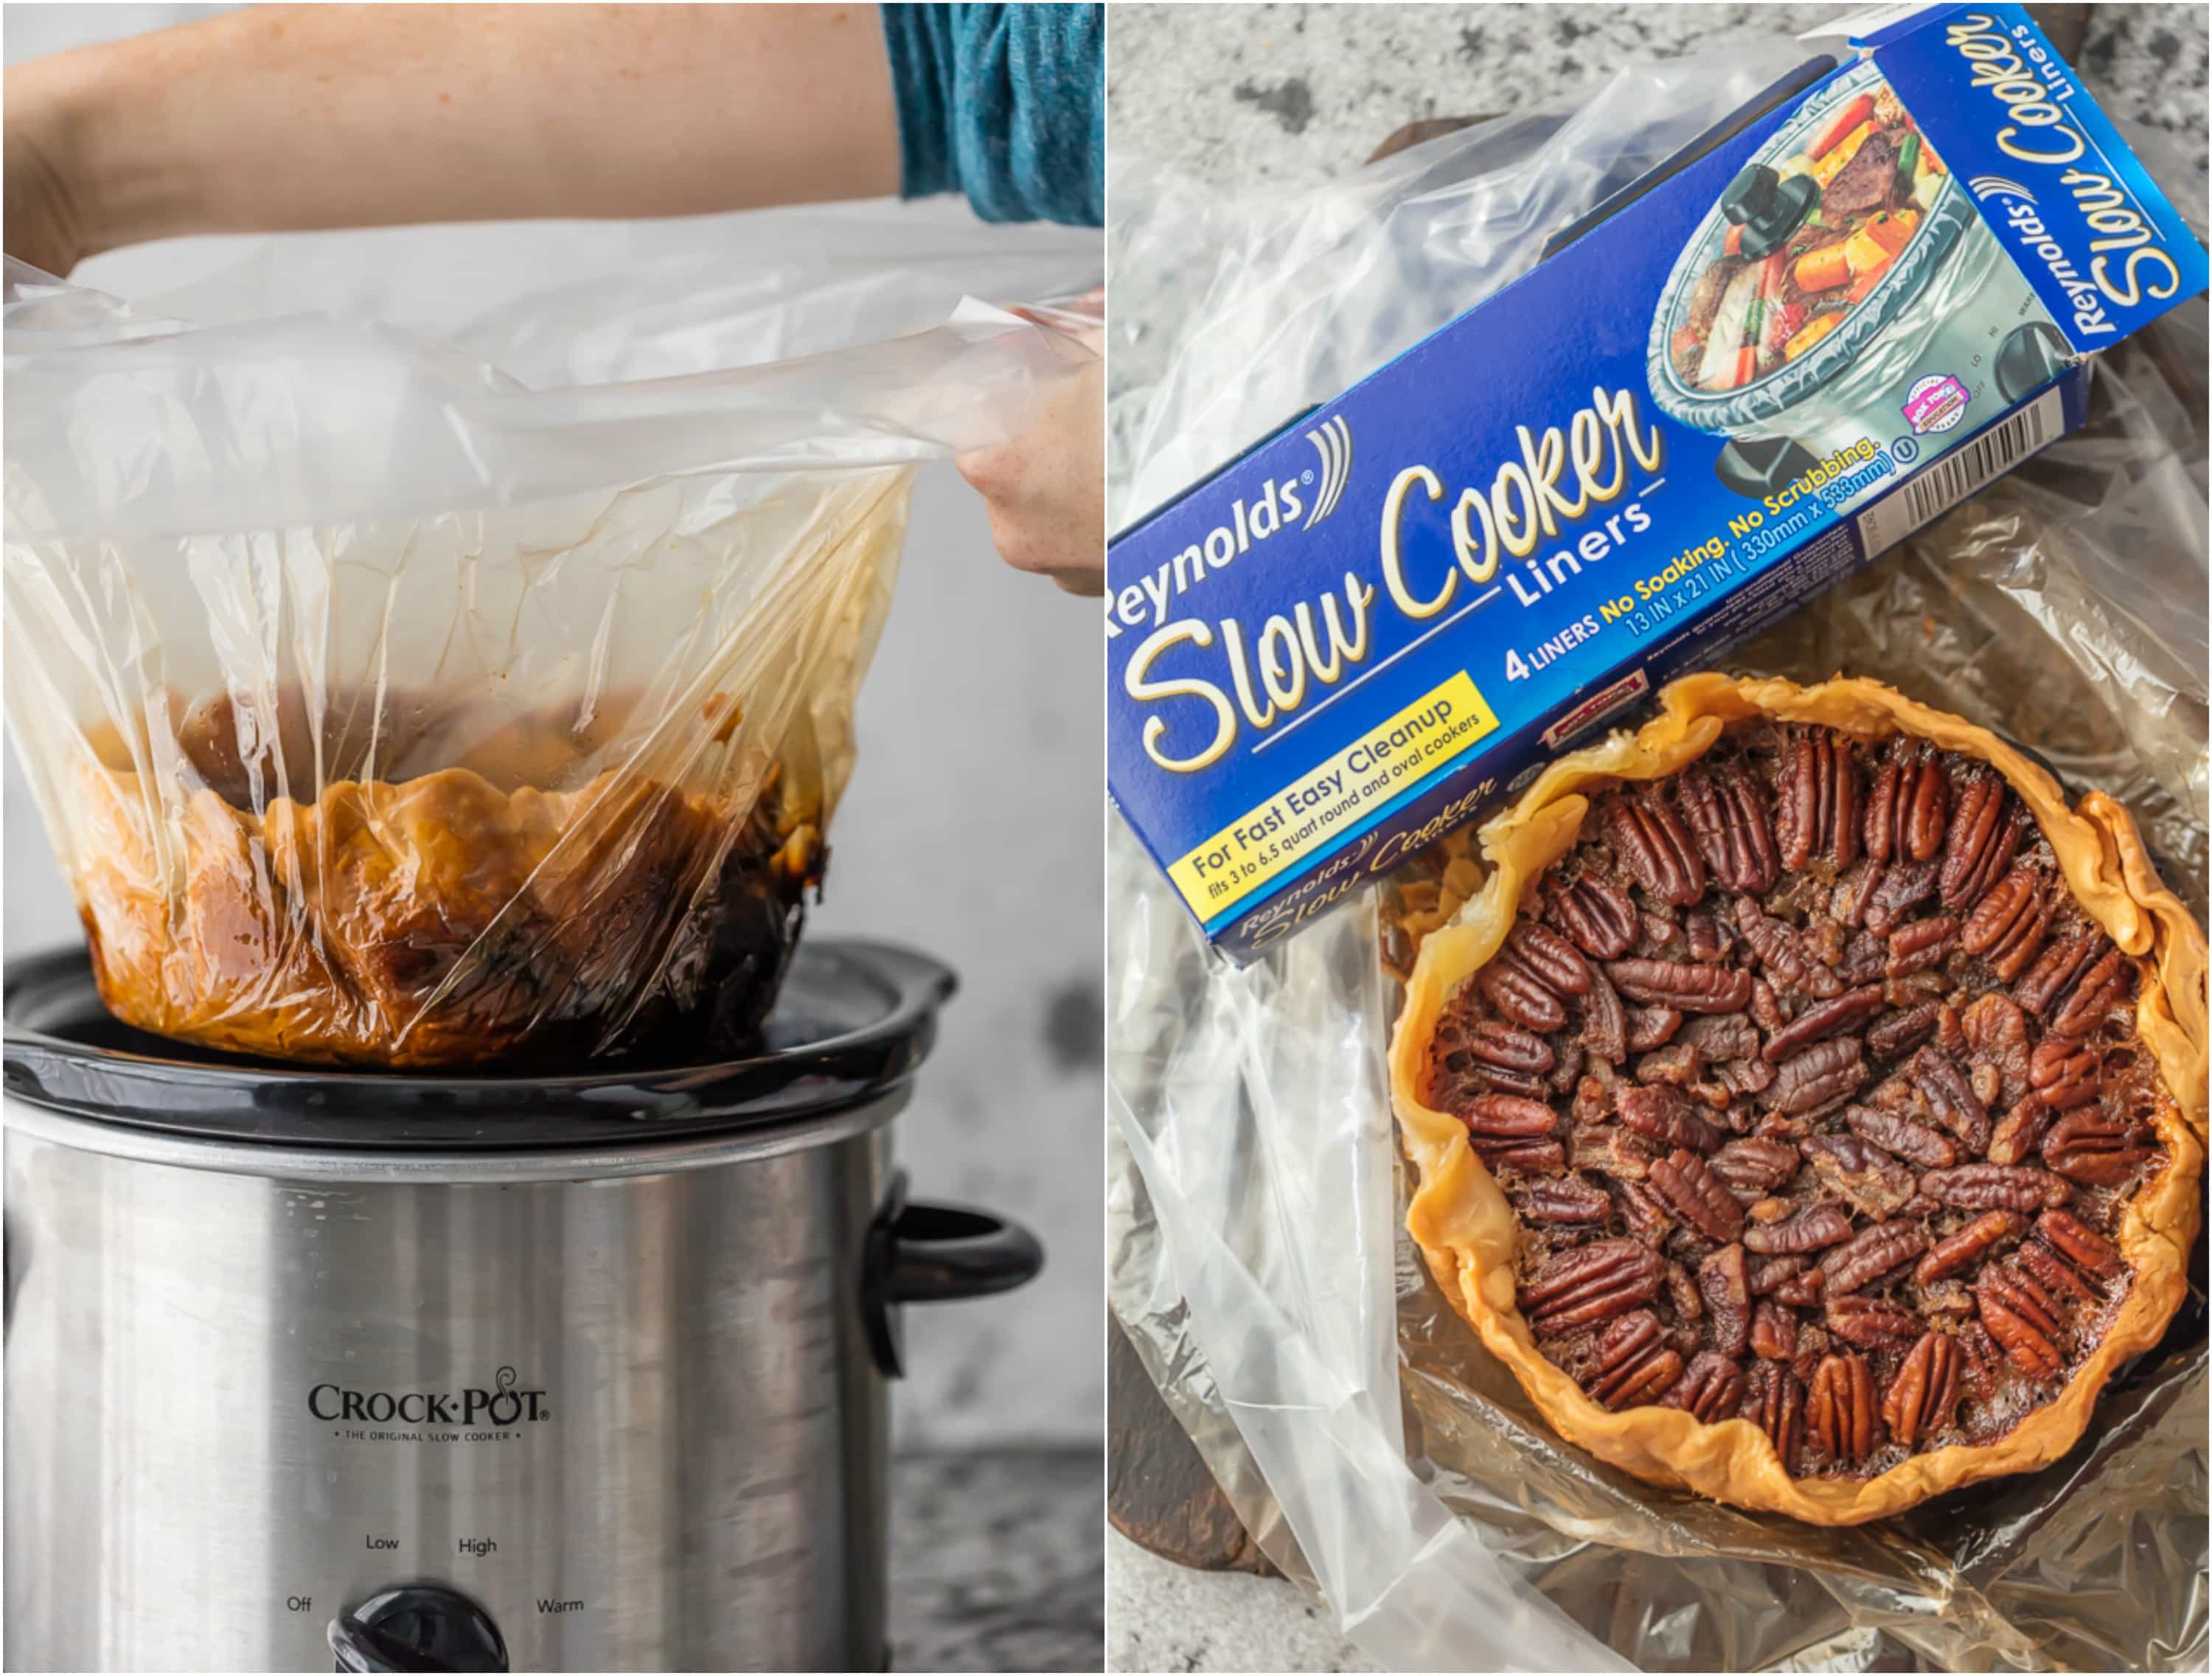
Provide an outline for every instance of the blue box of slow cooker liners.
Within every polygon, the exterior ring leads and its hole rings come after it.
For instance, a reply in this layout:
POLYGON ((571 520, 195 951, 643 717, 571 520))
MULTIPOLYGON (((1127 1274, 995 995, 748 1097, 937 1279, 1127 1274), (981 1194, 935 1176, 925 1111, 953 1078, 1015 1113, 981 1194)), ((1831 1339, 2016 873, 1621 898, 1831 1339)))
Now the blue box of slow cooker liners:
POLYGON ((1674 676, 1711 661, 2081 421, 2084 360, 2205 287, 2206 255, 2069 68, 2019 6, 1923 7, 1851 40, 1850 61, 1810 64, 1558 237, 1539 266, 1336 398, 1304 415, 1109 544, 1109 768, 1111 795, 1218 948, 1242 960, 1278 943, 1448 829, 1492 812, 1559 751, 1674 676))

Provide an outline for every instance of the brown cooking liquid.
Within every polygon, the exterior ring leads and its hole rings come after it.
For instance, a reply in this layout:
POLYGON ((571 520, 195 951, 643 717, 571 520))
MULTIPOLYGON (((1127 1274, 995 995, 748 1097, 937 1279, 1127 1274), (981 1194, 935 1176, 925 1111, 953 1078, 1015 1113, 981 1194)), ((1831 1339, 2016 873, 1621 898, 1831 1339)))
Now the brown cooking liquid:
POLYGON ((1430 1054, 1427 1099, 1462 1118, 1521 1223, 1520 1304, 1547 1356, 1611 1408, 1654 1402, 1763 1425, 1793 1475, 1873 1476, 1923 1448, 1991 1442, 2055 1395, 2103 1337, 2132 1278, 2115 1245, 2123 1208, 2165 1157, 2151 1119, 2169 1100, 2133 1029, 2142 963, 2116 950, 2068 892, 2046 840, 2008 786, 1986 766, 1902 738, 1872 746, 1831 731, 1742 723, 1680 775, 1597 797, 1577 844, 1548 870, 1498 956, 1455 993, 1430 1054))
MULTIPOLYGON (((583 1066, 613 1054, 707 1059, 749 1047, 773 1002, 826 853, 813 824, 781 811, 777 771, 744 808, 632 770, 609 770, 568 792, 537 789, 613 732, 620 710, 583 732, 531 716, 488 732, 452 766, 410 773, 410 760, 446 748, 428 725, 405 726, 405 706, 387 705, 375 734, 391 778, 327 778, 315 796, 289 794, 318 762, 317 741, 291 723, 298 706, 281 707, 277 747, 243 761, 228 701, 221 699, 184 717, 176 734, 198 784, 183 795, 179 819, 160 820, 138 774, 110 760, 80 774, 81 815, 92 837, 76 878, 102 999, 125 1022, 164 1035, 257 1057, 400 1068, 583 1066)), ((341 727, 326 726, 319 759, 343 772, 364 754, 341 727)))

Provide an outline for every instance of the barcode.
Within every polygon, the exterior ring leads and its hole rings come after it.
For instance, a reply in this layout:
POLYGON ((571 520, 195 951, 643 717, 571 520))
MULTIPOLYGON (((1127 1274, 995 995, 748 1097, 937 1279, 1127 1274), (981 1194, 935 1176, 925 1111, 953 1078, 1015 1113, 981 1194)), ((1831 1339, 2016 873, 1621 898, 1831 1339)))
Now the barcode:
POLYGON ((1933 521, 2055 438, 2063 426, 2063 397, 2055 387, 2024 409, 1937 461, 1867 511, 1858 521, 1863 546, 1869 557, 1880 553, 1933 521))

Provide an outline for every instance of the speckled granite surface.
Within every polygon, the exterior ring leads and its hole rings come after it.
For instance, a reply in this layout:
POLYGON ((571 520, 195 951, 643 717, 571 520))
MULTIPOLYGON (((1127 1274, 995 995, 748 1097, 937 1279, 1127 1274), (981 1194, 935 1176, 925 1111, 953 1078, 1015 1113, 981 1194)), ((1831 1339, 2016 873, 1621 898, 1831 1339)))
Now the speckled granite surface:
POLYGON ((1096 1448, 905 1454, 894 1463, 890 1622, 893 1669, 915 1672, 1073 1672, 1101 1669, 1103 1503, 1099 1458, 1096 1448))
POLYGON ((1109 1529, 1107 1536, 1106 1571, 1111 1609, 1106 1668, 1115 1671, 1297 1672, 1370 1672, 1379 1668, 1336 1633, 1325 1611, 1284 1579, 1192 1570, 1156 1557, 1109 1529))
MULTIPOLYGON (((1632 59, 1697 51, 1746 27, 1791 35, 1856 9, 1829 5, 1114 5, 1110 21, 1109 114, 1115 177, 1146 188, 1164 173, 1221 191, 1331 179, 1355 167, 1395 128, 1421 118, 1556 108, 1632 59)), ((1326 1612, 1282 1581, 1184 1570, 1111 1535, 1107 1545, 1108 1669, 1121 1671, 1364 1671, 1374 1667, 1334 1630, 1326 1612)), ((2076 64, 2112 116, 2154 130, 2145 156, 2179 204, 2202 206, 2205 197, 2208 11, 2197 5, 2099 5, 2076 64)), ((1110 383, 1121 398, 1150 381, 1172 343, 1179 315, 1205 295, 1203 275, 1133 273, 1111 270, 1116 326, 1110 383)), ((1854 1649, 1844 1647, 1792 1661, 1798 1669, 1857 1667, 1854 1649)), ((1125 450, 1136 415, 1126 398, 1115 409, 1111 448, 1125 450)))
MULTIPOLYGON (((1140 153, 1174 171, 1222 185, 1330 177, 1356 166, 1390 130, 1416 118, 1546 108, 1638 58, 1678 56, 1745 31, 1794 35, 1857 9, 1820 4, 1173 5, 1115 3, 1111 10, 1109 85, 1110 143, 1118 157, 1140 153)), ((2077 66, 2115 117, 2173 131, 2201 174, 2205 164, 2207 9, 2195 4, 2097 5, 2077 66)))

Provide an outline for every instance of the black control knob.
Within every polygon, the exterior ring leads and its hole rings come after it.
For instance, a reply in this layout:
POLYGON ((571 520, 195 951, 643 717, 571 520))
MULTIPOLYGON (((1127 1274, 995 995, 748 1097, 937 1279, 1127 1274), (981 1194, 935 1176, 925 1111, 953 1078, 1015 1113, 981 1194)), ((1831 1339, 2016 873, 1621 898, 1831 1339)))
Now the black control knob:
POLYGON ((339 1672, 506 1672, 510 1668, 504 1639, 488 1611, 459 1593, 434 1583, 401 1585, 380 1592, 331 1621, 327 1637, 339 1672))
POLYGON ((1722 214, 1729 223, 1743 229, 1739 240, 1739 253, 1747 260, 1760 260, 1784 245, 1819 202, 1820 185, 1807 174, 1782 178, 1774 168, 1757 163, 1747 166, 1730 185, 1722 201, 1722 214))

